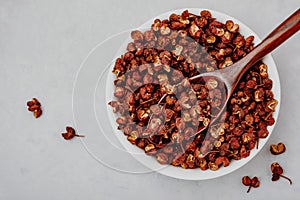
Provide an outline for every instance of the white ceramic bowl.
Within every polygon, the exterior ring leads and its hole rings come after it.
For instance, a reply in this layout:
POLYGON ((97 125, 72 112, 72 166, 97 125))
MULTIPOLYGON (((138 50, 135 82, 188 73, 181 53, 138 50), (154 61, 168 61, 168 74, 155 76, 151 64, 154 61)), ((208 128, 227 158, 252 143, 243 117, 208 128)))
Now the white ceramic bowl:
MULTIPOLYGON (((269 133, 268 137, 264 139, 260 139, 259 147, 258 149, 254 148, 251 152, 250 156, 246 158, 237 161, 233 160, 228 167, 221 167, 218 171, 213 171, 209 170, 203 171, 199 169, 184 169, 179 167, 160 165, 153 157, 145 155, 142 150, 128 142, 126 138, 121 131, 119 131, 115 128, 116 135, 120 142, 125 148, 129 152, 131 152, 136 159, 143 164, 152 170, 165 175, 176 178, 188 180, 201 180, 210 179, 222 176, 234 171, 241 167, 250 161, 254 156, 258 154, 265 144, 270 137, 272 132, 275 124, 268 127, 269 133)), ((273 80, 273 87, 274 97, 279 103, 273 115, 276 122, 278 116, 280 104, 280 83, 277 69, 273 59, 271 55, 267 55, 263 60, 264 63, 267 64, 270 78, 273 80)), ((245 36, 253 35, 255 38, 254 43, 257 44, 261 41, 254 31, 247 26, 243 23, 236 19, 230 16, 220 12, 210 10, 213 17, 222 22, 225 23, 225 21, 231 19, 240 26, 240 30, 241 34, 245 36)), ((200 11, 205 9, 199 8, 188 8, 184 9, 172 10, 155 17, 155 18, 151 19, 138 28, 136 29, 149 29, 151 25, 156 18, 163 19, 167 19, 173 13, 180 14, 187 9, 191 13, 199 15, 200 11)), ((114 74, 110 73, 107 78, 106 85, 106 97, 107 103, 113 99, 114 99, 113 94, 114 87, 113 82, 115 78, 114 74)), ((117 127, 116 118, 118 116, 113 113, 110 107, 108 107, 109 118, 113 127, 116 127, 117 127)), ((120 52, 125 52, 126 48, 127 40, 119 51, 116 56, 117 57, 121 55, 120 52)), ((114 65, 111 65, 111 69, 112 69, 114 65)))

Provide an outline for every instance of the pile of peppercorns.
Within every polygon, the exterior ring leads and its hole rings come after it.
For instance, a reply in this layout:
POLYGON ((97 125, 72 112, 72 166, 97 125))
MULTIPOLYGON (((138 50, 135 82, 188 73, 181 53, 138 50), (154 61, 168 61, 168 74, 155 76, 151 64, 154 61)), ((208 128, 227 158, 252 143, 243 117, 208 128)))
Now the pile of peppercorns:
POLYGON ((231 160, 238 160, 249 156, 251 149, 258 145, 259 138, 266 138, 269 134, 267 127, 273 125, 275 121, 272 115, 277 104, 272 91, 272 81, 268 76, 267 66, 263 62, 259 62, 249 70, 241 80, 230 99, 226 110, 216 122, 210 123, 219 111, 222 105, 225 94, 224 86, 219 80, 212 78, 206 80, 200 79, 187 81, 191 78, 199 74, 228 67, 242 58, 253 49, 253 35, 246 38, 239 33, 239 25, 230 20, 223 24, 212 17, 210 12, 206 10, 200 11, 200 16, 190 13, 186 10, 181 15, 173 14, 168 19, 162 20, 156 19, 152 25, 151 29, 143 32, 137 30, 130 33, 133 41, 128 44, 126 53, 116 60, 113 71, 116 75, 114 95, 116 99, 109 103, 115 113, 120 113, 117 121, 119 129, 123 131, 129 141, 144 150, 146 154, 155 156, 158 162, 162 164, 170 164, 184 168, 197 168, 215 170, 222 166, 228 166, 231 160), (205 132, 196 133, 201 127, 207 127, 205 132))

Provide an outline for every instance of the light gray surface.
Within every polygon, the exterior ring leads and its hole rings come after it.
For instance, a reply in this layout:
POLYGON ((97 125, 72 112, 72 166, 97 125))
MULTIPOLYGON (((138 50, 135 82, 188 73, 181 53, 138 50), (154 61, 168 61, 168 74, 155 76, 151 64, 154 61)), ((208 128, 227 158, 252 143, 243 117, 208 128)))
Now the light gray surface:
POLYGON ((278 68, 281 80, 282 100, 280 115, 270 141, 258 155, 244 167, 224 177, 207 181, 186 181, 174 179, 155 173, 139 175, 125 174, 114 171, 99 164, 86 152, 79 140, 65 141, 59 136, 66 124, 73 124, 71 100, 72 100, 72 88, 77 70, 91 48, 108 36, 128 29, 137 27, 149 19, 168 10, 187 7, 204 7, 224 12, 240 20, 254 30, 260 37, 264 37, 274 27, 300 6, 300 0, 286 1, 279 0, 259 1, 248 0, 240 1, 173 0, 169 1, 155 0, 139 1, 141 0, 79 1, 56 0, 42 1, 0 0, 0 83, 1 95, 0 104, 1 108, 0 171, 0 200, 11 200, 60 199, 64 200, 89 199, 184 199, 198 198, 205 199, 295 199, 300 196, 300 176, 299 169, 300 135, 299 129, 300 109, 299 105, 300 97, 299 85, 300 63, 299 49, 300 39, 299 34, 288 41, 272 54, 278 68), (285 175, 290 176, 295 183, 290 187, 284 179, 274 183, 270 181, 271 174, 269 168, 270 163, 275 160, 280 162, 285 170, 285 175), (38 96, 44 106, 44 115, 36 121, 26 110, 25 102, 33 96, 38 96), (246 194, 246 187, 242 186, 241 179, 242 175, 258 176, 261 180, 261 187, 246 194), (270 143, 282 141, 287 145, 287 152, 279 156, 271 156, 268 149, 270 143))

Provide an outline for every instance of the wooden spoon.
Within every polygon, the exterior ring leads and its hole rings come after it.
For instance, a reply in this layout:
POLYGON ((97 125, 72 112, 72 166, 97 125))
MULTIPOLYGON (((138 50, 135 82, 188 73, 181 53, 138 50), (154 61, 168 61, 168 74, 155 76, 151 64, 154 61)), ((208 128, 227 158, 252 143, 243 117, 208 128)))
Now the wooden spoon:
MULTIPOLYGON (((190 78, 188 80, 192 81, 200 78, 211 77, 215 77, 219 80, 223 82, 227 92, 223 105, 216 116, 211 120, 210 124, 216 121, 220 116, 226 108, 228 101, 233 93, 240 80, 243 76, 251 67, 265 56, 276 48, 298 31, 300 28, 300 9, 297 10, 269 34, 264 40, 255 47, 252 51, 239 61, 232 65, 226 68, 211 72, 200 74, 190 78)), ((208 126, 202 126, 197 132, 190 137, 192 137, 201 132, 205 130, 208 126)), ((166 97, 166 93, 160 100, 158 104, 162 102, 162 100, 166 97)), ((150 121, 152 117, 150 117, 150 121)))

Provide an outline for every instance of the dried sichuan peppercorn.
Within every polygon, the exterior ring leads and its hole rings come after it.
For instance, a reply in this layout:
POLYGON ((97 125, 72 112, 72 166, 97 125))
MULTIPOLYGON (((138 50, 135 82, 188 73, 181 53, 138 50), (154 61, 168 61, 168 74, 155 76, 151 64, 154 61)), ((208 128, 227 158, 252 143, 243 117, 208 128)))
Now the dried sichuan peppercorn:
POLYGON ((283 168, 276 162, 275 162, 271 164, 272 177, 272 181, 276 181, 279 180, 280 176, 281 177, 289 181, 290 185, 292 185, 292 180, 289 178, 281 174, 283 174, 283 168))
POLYGON ((248 187, 247 193, 249 193, 252 187, 255 188, 259 187, 260 186, 260 182, 259 180, 256 176, 251 179, 249 176, 245 176, 242 178, 242 182, 245 186, 249 186, 248 187))
POLYGON ((76 134, 76 133, 75 129, 69 126, 67 126, 66 129, 67 132, 66 133, 62 133, 62 137, 66 140, 69 140, 75 137, 84 137, 84 135, 80 135, 76 134))
POLYGON ((33 114, 35 118, 39 118, 42 114, 41 104, 36 98, 32 98, 32 100, 27 102, 28 110, 29 111, 33 112, 33 114))
POLYGON ((273 155, 277 155, 281 154, 285 152, 286 148, 284 144, 280 142, 281 143, 276 144, 278 145, 275 144, 271 144, 270 147, 270 151, 273 155))

